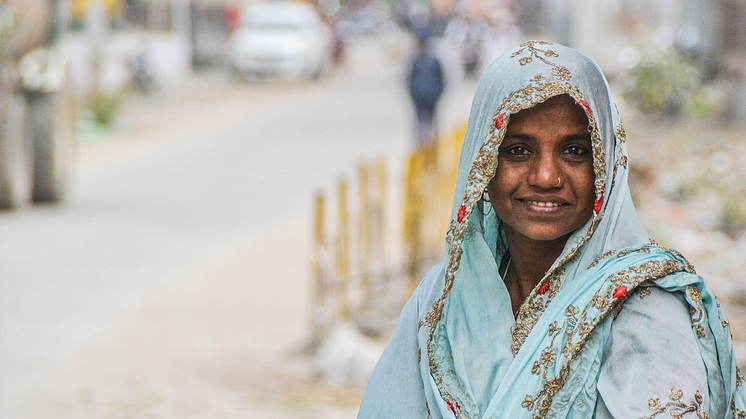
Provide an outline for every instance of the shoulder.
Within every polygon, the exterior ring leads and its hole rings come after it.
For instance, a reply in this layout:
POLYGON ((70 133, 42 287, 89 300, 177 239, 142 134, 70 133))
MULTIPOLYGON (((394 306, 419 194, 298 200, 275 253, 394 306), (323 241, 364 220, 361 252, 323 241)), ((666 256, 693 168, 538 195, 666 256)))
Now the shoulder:
POLYGON ((611 326, 611 331, 604 350, 598 389, 603 404, 614 417, 641 417, 651 415, 655 409, 678 400, 684 404, 693 406, 692 417, 696 411, 707 412, 709 407, 707 373, 692 327, 689 306, 681 292, 670 292, 649 284, 644 284, 628 297, 611 326))

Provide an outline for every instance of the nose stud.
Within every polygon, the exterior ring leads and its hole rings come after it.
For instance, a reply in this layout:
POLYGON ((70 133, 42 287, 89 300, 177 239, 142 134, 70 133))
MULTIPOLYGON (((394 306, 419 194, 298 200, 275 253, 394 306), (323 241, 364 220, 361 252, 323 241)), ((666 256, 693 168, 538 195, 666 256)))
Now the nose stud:
POLYGON ((558 175, 558 181, 556 187, 560 187, 561 181, 561 179, 558 175))

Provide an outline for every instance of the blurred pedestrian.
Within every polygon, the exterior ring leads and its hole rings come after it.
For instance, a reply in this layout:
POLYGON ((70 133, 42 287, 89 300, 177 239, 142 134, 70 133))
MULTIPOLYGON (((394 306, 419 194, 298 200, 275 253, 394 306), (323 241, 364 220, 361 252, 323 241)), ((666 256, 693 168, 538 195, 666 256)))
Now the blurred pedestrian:
POLYGON ((416 108, 416 116, 417 138, 418 144, 426 144, 433 140, 435 129, 436 107, 445 85, 444 75, 440 60, 430 52, 428 37, 419 37, 418 48, 410 64, 408 74, 408 89, 416 108))

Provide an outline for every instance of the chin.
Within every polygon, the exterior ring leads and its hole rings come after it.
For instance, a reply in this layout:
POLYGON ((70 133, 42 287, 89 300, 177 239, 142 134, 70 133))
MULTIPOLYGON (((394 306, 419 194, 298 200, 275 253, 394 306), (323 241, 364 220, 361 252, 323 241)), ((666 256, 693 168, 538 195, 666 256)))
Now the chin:
POLYGON ((521 232, 524 236, 532 240, 539 241, 554 241, 562 239, 566 240, 576 229, 566 230, 550 230, 544 229, 530 230, 521 232))

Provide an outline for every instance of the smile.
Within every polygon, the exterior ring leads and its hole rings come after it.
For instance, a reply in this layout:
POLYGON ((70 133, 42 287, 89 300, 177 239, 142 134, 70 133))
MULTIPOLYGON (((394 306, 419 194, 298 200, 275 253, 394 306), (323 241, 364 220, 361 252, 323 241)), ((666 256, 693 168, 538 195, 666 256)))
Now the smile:
POLYGON ((561 203, 556 202, 552 202, 532 201, 524 201, 528 204, 541 207, 558 207, 562 205, 561 203))

